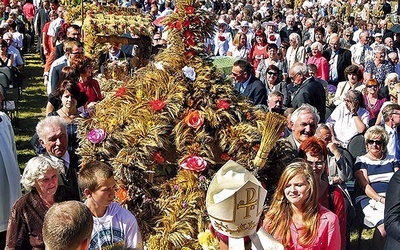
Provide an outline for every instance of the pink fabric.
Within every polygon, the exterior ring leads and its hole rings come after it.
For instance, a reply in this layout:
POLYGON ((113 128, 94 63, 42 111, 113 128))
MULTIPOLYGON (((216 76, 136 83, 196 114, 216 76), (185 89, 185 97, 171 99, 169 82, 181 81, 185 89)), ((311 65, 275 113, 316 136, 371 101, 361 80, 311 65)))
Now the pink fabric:
POLYGON ((307 61, 307 65, 311 64, 315 64, 316 65, 318 70, 317 77, 327 81, 329 77, 329 65, 327 60, 321 55, 319 56, 314 56, 310 57, 307 61))
POLYGON ((292 223, 290 227, 291 233, 291 244, 285 249, 290 250, 341 250, 341 241, 339 221, 337 216, 326 208, 320 205, 319 213, 320 221, 319 219, 318 235, 312 246, 304 247, 299 245, 297 240, 298 236, 298 231, 302 229, 297 229, 293 223, 292 223))
POLYGON ((23 13, 28 20, 31 19, 33 19, 35 15, 35 6, 31 3, 25 3, 23 6, 23 13))

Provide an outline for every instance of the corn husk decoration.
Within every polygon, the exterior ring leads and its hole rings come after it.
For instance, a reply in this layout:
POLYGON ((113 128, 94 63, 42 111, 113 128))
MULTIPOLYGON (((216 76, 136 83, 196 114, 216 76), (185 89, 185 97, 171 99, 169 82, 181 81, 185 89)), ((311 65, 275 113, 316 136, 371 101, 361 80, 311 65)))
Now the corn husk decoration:
MULTIPOLYGON (((211 60, 204 52, 204 40, 211 38, 215 31, 216 19, 211 13, 201 9, 196 0, 177 0, 176 11, 170 14, 163 22, 169 35, 167 39, 169 47, 155 57, 155 61, 139 69, 129 78, 122 80, 99 78, 104 99, 96 105, 96 110, 92 117, 81 120, 78 129, 80 145, 77 151, 82 158, 83 165, 92 159, 103 160, 113 167, 116 180, 125 190, 119 194, 119 198, 137 218, 146 246, 150 249, 200 249, 197 236, 208 228, 208 220, 204 201, 209 181, 220 166, 231 158, 251 171, 258 169, 253 164, 259 148, 266 123, 266 113, 261 109, 254 107, 233 88, 231 79, 225 78, 213 65, 211 60), (93 138, 88 140, 89 132, 93 138), (97 131, 103 131, 96 137, 97 131)), ((264 181, 273 180, 280 175, 281 167, 271 167, 269 173, 260 175, 264 181)), ((270 155, 277 158, 284 151, 272 149, 270 155)), ((265 165, 272 166, 273 162, 267 161, 265 165)))

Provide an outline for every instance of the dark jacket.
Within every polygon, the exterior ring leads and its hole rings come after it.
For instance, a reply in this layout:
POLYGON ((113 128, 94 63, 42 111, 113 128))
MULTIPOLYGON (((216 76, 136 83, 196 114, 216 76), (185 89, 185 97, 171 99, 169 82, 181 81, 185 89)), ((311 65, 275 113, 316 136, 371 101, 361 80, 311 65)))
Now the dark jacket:
POLYGON ((326 109, 326 96, 324 87, 312 77, 305 79, 298 89, 293 95, 291 106, 296 109, 300 107, 304 103, 310 104, 315 107, 318 111, 321 119, 319 122, 325 122, 324 120, 326 109))
POLYGON ((384 249, 391 250, 396 249, 400 249, 400 171, 396 171, 389 182, 386 194, 385 204, 384 221, 386 233, 387 233, 386 242, 384 249))
MULTIPOLYGON (((349 66, 352 64, 351 59, 352 56, 350 51, 346 49, 340 48, 338 52, 337 67, 338 77, 338 81, 336 82, 339 82, 347 80, 344 74, 344 70, 349 66)), ((331 58, 332 51, 330 48, 323 52, 323 55, 327 60, 329 62, 331 58)))
MULTIPOLYGON (((242 94, 244 96, 248 97, 253 103, 253 105, 257 105, 261 104, 263 105, 267 105, 267 99, 266 88, 264 84, 257 78, 254 76, 252 74, 249 82, 246 88, 242 94)), ((237 83, 236 82, 235 87, 239 92, 241 84, 241 83, 237 83)))

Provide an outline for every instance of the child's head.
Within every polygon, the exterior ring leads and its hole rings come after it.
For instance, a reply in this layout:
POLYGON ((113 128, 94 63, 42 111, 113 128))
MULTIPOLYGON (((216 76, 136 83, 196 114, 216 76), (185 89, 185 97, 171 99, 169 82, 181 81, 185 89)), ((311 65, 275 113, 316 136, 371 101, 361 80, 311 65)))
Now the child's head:
POLYGON ((112 167, 103 162, 97 161, 91 161, 84 166, 79 172, 78 179, 78 184, 81 189, 84 192, 88 199, 95 199, 96 203, 100 199, 104 200, 105 199, 107 203, 112 201, 115 196, 115 181, 113 175, 113 171, 112 167))

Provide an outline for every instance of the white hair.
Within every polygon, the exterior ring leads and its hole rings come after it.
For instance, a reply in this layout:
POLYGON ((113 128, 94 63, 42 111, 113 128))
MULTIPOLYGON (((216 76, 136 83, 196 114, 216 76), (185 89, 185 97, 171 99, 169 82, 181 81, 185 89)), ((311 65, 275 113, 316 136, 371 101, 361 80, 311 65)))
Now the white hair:
POLYGON ((317 125, 320 119, 320 117, 316 108, 313 106, 305 103, 303 104, 293 112, 290 118, 293 123, 294 123, 297 121, 300 114, 313 114, 315 119, 314 120, 316 125, 317 125))
POLYGON ((311 49, 317 48, 319 52, 320 50, 322 52, 323 47, 321 43, 319 42, 315 42, 311 45, 311 49))
POLYGON ((27 163, 25 168, 20 182, 24 187, 27 191, 31 191, 33 187, 34 187, 37 180, 43 178, 47 171, 52 168, 58 171, 59 172, 63 170, 63 165, 60 163, 52 161, 51 159, 44 156, 38 156, 30 159, 27 163))

